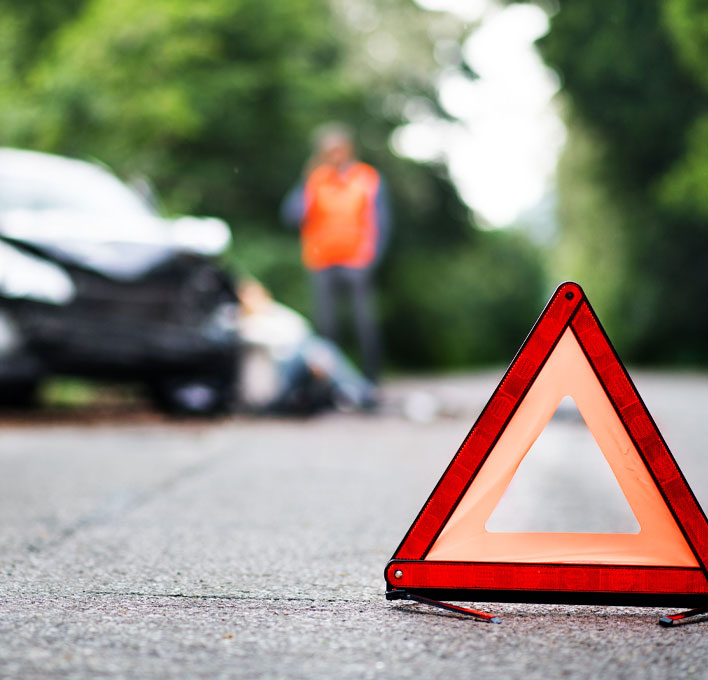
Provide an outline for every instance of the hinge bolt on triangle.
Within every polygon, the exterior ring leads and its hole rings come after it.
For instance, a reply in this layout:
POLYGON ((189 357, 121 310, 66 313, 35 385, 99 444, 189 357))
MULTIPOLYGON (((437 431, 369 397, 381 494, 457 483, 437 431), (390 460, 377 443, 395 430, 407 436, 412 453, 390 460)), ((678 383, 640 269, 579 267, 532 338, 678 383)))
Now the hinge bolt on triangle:
POLYGON ((401 579, 403 576, 403 572, 400 570, 396 570, 394 573, 394 578, 399 579, 401 579))

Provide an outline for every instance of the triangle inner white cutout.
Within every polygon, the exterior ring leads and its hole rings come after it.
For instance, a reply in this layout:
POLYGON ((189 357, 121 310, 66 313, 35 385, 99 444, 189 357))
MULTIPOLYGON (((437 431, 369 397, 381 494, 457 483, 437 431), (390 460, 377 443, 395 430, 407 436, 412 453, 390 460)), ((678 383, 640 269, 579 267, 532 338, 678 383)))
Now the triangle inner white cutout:
POLYGON ((536 532, 639 533, 640 526, 607 461, 570 396, 565 396, 551 420, 523 459, 502 498, 485 525, 486 530, 492 532, 536 532))

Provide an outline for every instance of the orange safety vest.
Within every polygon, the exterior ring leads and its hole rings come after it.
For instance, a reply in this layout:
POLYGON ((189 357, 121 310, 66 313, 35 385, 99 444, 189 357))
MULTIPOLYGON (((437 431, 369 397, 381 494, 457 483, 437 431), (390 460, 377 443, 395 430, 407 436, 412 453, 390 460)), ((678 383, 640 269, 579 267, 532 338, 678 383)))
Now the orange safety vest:
POLYGON ((368 266, 375 258, 378 232, 375 211, 375 199, 379 186, 379 173, 371 166, 357 161, 341 173, 331 166, 320 166, 311 173, 305 185, 305 212, 301 232, 303 261, 309 269, 318 270, 334 266, 361 268, 368 266))

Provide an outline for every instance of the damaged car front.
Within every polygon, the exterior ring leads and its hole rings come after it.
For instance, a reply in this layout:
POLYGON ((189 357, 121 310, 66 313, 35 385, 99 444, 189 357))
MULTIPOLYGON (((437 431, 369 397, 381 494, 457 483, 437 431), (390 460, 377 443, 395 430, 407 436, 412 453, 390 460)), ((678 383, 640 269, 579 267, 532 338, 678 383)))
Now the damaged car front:
POLYGON ((230 243, 230 231, 220 219, 187 217, 168 219, 159 216, 135 193, 102 167, 61 157, 12 149, 0 149, 0 400, 5 404, 26 404, 45 377, 60 375, 142 382, 158 406, 169 411, 210 414, 230 411, 235 402, 238 342, 235 327, 237 304, 231 281, 213 261, 230 243))

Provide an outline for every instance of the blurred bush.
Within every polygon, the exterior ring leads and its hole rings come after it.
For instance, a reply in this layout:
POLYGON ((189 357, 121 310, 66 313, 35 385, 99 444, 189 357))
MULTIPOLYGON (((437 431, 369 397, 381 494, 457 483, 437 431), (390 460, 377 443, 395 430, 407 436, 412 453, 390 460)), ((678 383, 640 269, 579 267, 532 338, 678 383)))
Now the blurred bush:
POLYGON ((537 250, 519 234, 508 231, 479 232, 452 251, 443 250, 430 252, 416 250, 401 254, 395 261, 387 278, 394 287, 386 287, 386 329, 390 350, 403 365, 422 365, 446 369, 473 363, 510 362, 523 341, 540 311, 540 303, 546 292, 544 275, 537 250))

